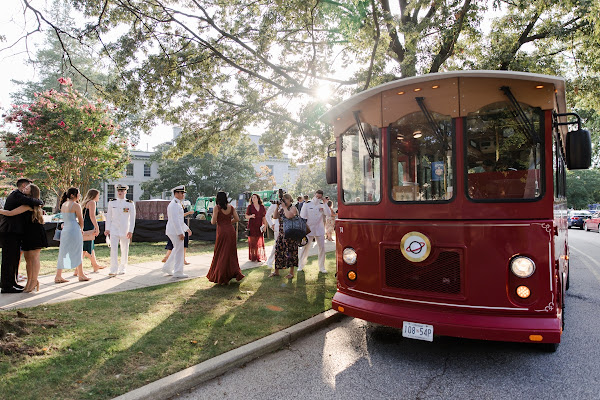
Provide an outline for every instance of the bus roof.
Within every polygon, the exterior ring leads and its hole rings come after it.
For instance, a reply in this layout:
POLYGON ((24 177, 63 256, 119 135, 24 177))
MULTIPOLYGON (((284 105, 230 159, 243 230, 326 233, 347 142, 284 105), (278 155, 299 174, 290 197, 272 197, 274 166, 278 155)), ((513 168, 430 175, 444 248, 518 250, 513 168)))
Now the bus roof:
POLYGON ((522 72, 491 70, 471 70, 467 71, 458 71, 435 73, 401 79, 386 83, 359 93, 342 102, 335 106, 322 116, 321 120, 329 123, 333 125, 338 117, 360 103, 385 91, 396 89, 405 86, 418 84, 436 80, 456 78, 490 78, 512 80, 516 80, 533 81, 543 83, 552 83, 556 92, 556 99, 559 112, 566 112, 565 95, 565 82, 563 78, 555 76, 522 72))

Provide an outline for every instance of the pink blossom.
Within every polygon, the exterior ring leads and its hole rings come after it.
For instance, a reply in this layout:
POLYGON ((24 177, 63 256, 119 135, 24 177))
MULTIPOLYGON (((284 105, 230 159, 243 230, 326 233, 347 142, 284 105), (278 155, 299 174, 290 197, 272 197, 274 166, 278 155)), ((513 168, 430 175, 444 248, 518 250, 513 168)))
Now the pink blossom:
POLYGON ((62 122, 58 123, 58 125, 64 128, 66 124, 65 125, 64 121, 60 121, 62 122))
POLYGON ((51 154, 49 157, 50 159, 54 159, 54 158, 51 154))
POLYGON ((92 131, 92 128, 87 128, 87 131, 92 131))

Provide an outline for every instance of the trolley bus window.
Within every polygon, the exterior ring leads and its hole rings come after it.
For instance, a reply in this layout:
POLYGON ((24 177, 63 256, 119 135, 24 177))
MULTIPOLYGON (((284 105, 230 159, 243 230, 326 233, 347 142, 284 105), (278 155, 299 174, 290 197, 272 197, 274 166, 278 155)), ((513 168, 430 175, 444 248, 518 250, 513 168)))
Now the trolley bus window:
POLYGON ((342 194, 344 203, 378 203, 380 200, 380 186, 381 182, 380 173, 380 149, 381 133, 379 128, 363 123, 362 126, 363 135, 357 126, 352 127, 341 136, 341 154, 342 172, 341 176, 342 194))
POLYGON ((540 196, 542 191, 542 174, 541 170, 543 150, 543 139, 542 112, 524 104, 520 105, 533 128, 533 133, 516 117, 508 102, 499 102, 488 105, 477 111, 469 114, 466 119, 465 134, 465 164, 467 171, 468 196, 475 200, 501 200, 534 199, 540 196))
POLYGON ((453 196, 453 173, 455 166, 453 149, 454 135, 452 120, 450 116, 430 112, 433 122, 429 121, 422 112, 416 112, 405 116, 389 126, 391 149, 390 165, 391 177, 391 193, 393 201, 449 201, 453 196))

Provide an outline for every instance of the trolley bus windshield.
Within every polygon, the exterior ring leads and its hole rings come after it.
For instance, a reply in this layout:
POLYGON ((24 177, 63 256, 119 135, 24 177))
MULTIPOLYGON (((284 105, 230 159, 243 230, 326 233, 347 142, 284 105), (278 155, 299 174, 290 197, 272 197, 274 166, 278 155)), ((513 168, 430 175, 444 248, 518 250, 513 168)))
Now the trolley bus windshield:
POLYGON ((362 130, 355 126, 347 131, 342 137, 342 194, 344 203, 378 203, 381 197, 380 152, 381 130, 368 124, 362 124, 362 130))
POLYGON ((434 121, 428 121, 424 112, 417 112, 405 116, 389 126, 391 149, 390 168, 392 172, 391 189, 393 201, 439 201, 450 200, 453 195, 453 180, 454 161, 453 148, 454 136, 451 117, 434 113, 430 114, 434 121))
POLYGON ((508 102, 497 102, 467 115, 465 130, 465 161, 468 177, 468 196, 474 200, 501 200, 534 199, 541 196, 542 182, 543 128, 541 110, 520 104, 525 116, 532 125, 532 132, 516 117, 508 102))

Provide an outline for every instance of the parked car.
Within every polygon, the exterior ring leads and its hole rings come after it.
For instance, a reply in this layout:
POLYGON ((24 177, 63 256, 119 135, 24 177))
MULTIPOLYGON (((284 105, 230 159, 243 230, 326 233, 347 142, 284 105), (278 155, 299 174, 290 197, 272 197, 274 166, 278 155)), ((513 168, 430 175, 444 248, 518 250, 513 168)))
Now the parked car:
POLYGON ((591 218, 584 220, 584 225, 583 229, 587 231, 594 230, 600 232, 600 213, 594 213, 591 218))
POLYGON ((592 214, 586 210, 576 210, 568 213, 568 228, 577 227, 584 230, 584 223, 587 219, 591 218, 592 214))

